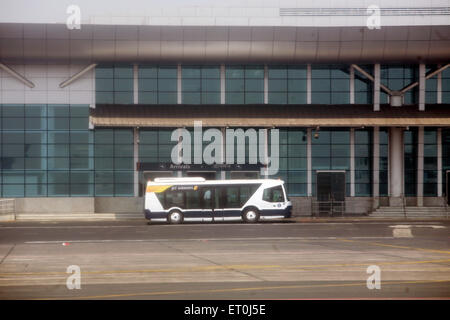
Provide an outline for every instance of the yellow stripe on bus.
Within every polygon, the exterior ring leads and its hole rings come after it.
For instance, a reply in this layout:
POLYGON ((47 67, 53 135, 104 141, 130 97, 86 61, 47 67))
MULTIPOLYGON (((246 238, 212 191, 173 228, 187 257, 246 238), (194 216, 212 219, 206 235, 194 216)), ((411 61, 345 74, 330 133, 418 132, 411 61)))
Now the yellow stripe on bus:
POLYGON ((171 187, 171 185, 165 185, 161 186, 147 186, 146 191, 147 193, 151 192, 158 193, 164 192, 167 189, 171 187))

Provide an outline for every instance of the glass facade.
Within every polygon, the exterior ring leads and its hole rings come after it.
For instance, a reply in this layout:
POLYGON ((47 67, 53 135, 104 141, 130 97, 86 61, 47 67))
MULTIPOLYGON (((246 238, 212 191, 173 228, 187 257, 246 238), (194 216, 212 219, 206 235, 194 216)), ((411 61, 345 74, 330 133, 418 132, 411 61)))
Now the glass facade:
POLYGON ((95 196, 134 196, 134 178, 133 137, 133 129, 95 129, 94 135, 95 139, 95 196))
POLYGON ((373 146, 373 131, 370 127, 369 129, 355 129, 354 131, 355 139, 354 137, 355 171, 355 196, 372 196, 372 186, 373 176, 372 172, 373 146))
MULTIPOLYGON (((354 69, 354 84, 355 104, 373 104, 373 82, 358 71, 354 69)), ((373 66, 363 65, 359 65, 363 70, 371 74, 373 73, 373 66)))
POLYGON ((131 104, 134 102, 133 97, 133 88, 134 82, 133 69, 133 65, 102 65, 96 67, 95 72, 96 80, 95 78, 96 90, 96 103, 103 104, 131 104))
POLYGON ((450 68, 446 68, 442 73, 442 103, 449 104, 450 102, 450 68))
MULTIPOLYGON (((380 79, 381 83, 387 86, 391 90, 400 90, 412 83, 418 80, 418 65, 381 65, 381 70, 380 79)), ((417 85, 416 87, 408 91, 404 95, 404 104, 413 104, 417 103, 418 87, 417 85)), ((388 103, 388 94, 381 90, 380 91, 380 103, 384 104, 388 103)))
POLYGON ((291 196, 307 196, 307 128, 284 129, 282 128, 279 132, 279 171, 275 176, 285 181, 288 194, 291 196))
POLYGON ((307 66, 268 66, 268 104, 307 104, 307 66))
POLYGON ((140 65, 138 69, 138 81, 139 85, 138 92, 138 102, 141 104, 177 104, 177 66, 162 66, 140 65))
POLYGON ((182 104, 220 104, 220 66, 182 66, 182 104))
POLYGON ((316 176, 317 170, 342 170, 346 172, 346 195, 350 197, 350 129, 346 128, 325 128, 318 131, 313 130, 312 145, 311 143, 312 161, 312 187, 313 197, 316 193, 316 176))
POLYGON ((1 155, 2 197, 81 196, 93 196, 93 133, 88 128, 89 105, 47 105, 43 104, 29 105, 18 105, 1 105, 2 131, 1 155))
POLYGON ((226 66, 225 75, 225 104, 264 104, 264 66, 226 66))
POLYGON ((350 104, 350 83, 349 66, 337 65, 313 65, 311 69, 311 83, 312 91, 311 96, 312 104, 350 104))

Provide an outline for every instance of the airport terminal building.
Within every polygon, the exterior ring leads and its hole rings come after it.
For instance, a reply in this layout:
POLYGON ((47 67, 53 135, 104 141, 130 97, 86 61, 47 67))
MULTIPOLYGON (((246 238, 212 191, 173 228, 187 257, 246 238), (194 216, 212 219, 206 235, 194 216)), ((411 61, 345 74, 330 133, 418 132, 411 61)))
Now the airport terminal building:
MULTIPOLYGON (((42 17, 14 16, 9 13, 28 2, 18 1, 0 12, 0 125, 1 139, 0 198, 15 199, 16 212, 138 212, 143 210, 144 185, 148 179, 170 176, 201 176, 208 179, 283 178, 296 216, 315 214, 315 204, 324 201, 345 202, 345 213, 382 215, 403 207, 447 210, 450 175, 450 4, 436 6, 433 1, 421 1, 422 5, 414 9, 409 1, 371 1, 380 4, 380 28, 368 28, 366 6, 330 7, 329 1, 316 1, 315 8, 302 6, 302 1, 256 1, 248 0, 187 6, 186 2, 148 9, 127 10, 114 3, 108 11, 116 14, 102 15, 101 6, 81 1, 81 29, 70 29, 66 23, 66 7, 52 8, 42 17), (214 128, 224 133, 223 148, 240 143, 224 134, 230 129, 279 130, 279 169, 275 175, 262 175, 251 151, 251 139, 246 140, 246 163, 204 164, 199 153, 192 153, 192 162, 174 166, 171 155, 178 142, 170 137, 180 127, 194 132, 194 121, 201 121, 203 130, 214 128), (319 10, 327 2, 327 12, 319 10)), ((273 141, 269 134, 259 137, 270 152, 273 141)))

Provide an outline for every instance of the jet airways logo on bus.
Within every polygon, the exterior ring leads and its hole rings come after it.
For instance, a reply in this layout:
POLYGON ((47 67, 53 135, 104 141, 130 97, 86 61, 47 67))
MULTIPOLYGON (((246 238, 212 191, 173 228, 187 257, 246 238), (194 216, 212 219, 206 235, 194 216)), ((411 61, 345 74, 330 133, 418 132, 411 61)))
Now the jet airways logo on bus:
POLYGON ((217 164, 246 164, 246 158, 248 159, 248 164, 257 164, 258 162, 264 166, 260 170, 261 175, 273 175, 277 173, 279 168, 279 129, 258 129, 258 131, 252 128, 244 130, 240 128, 235 129, 225 128, 225 139, 221 130, 214 128, 209 128, 203 132, 202 121, 194 121, 193 144, 191 134, 186 128, 179 128, 174 130, 171 135, 171 141, 175 141, 179 142, 173 148, 171 154, 172 162, 177 165, 192 163, 192 154, 194 154, 194 164, 206 164, 210 165, 217 164), (204 148, 203 142, 210 142, 204 148), (246 155, 246 149, 248 149, 248 158, 246 155), (246 148, 247 144, 248 139, 248 148, 246 148))

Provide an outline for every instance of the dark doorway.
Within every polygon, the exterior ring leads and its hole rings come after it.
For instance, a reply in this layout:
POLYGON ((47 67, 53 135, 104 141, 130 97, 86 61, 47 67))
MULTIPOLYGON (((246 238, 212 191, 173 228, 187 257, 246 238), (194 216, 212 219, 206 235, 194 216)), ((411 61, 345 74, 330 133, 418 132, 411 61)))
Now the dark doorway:
POLYGON ((317 196, 319 215, 320 213, 331 214, 338 213, 342 214, 344 209, 345 195, 346 188, 345 181, 345 171, 321 171, 317 173, 317 196))

